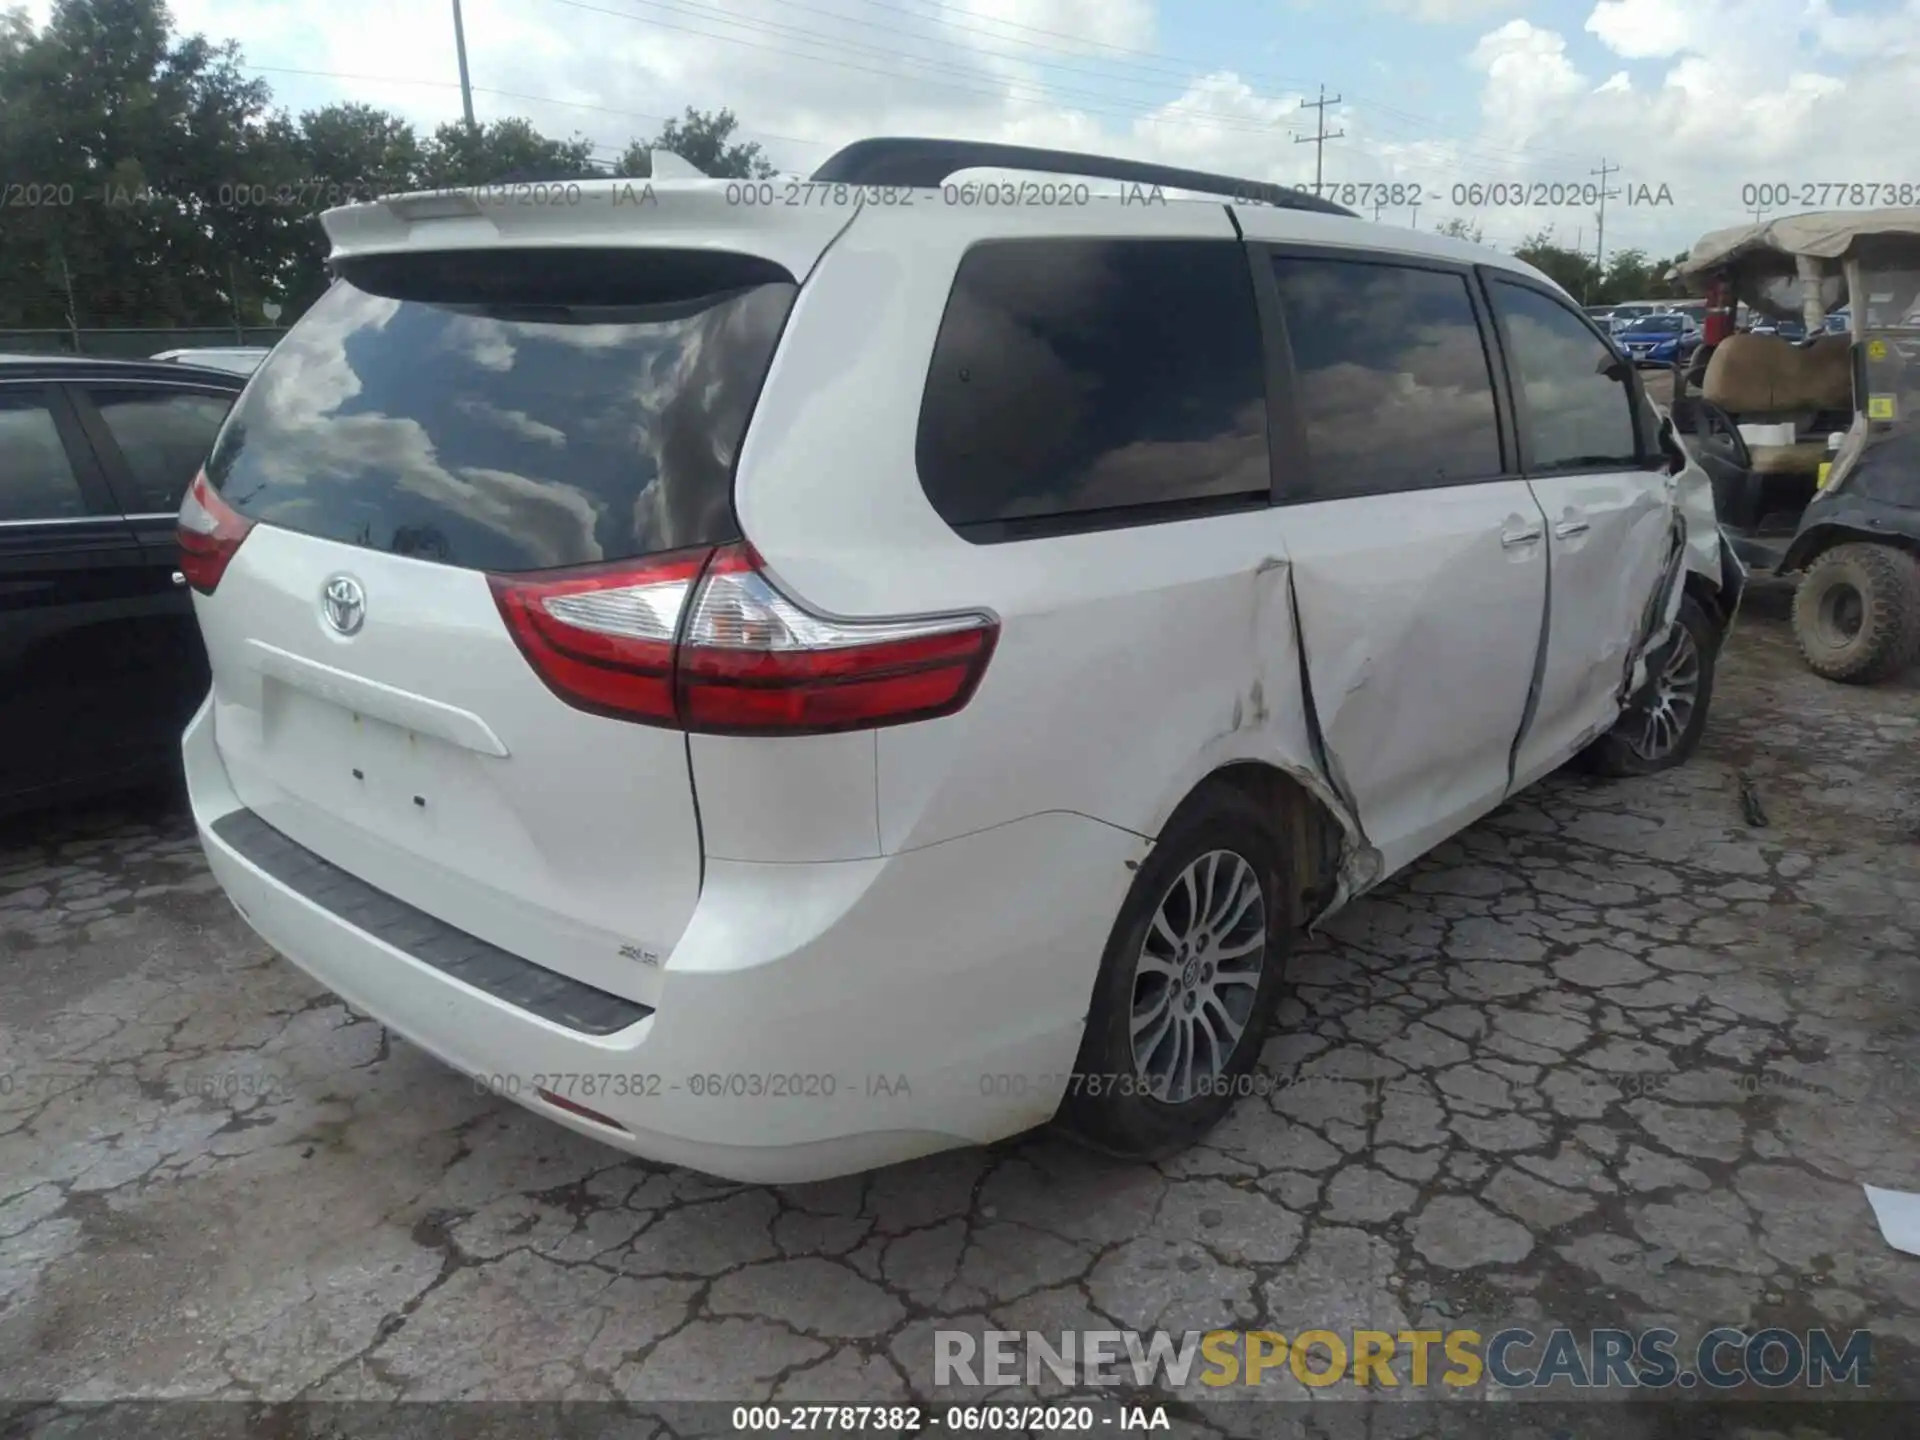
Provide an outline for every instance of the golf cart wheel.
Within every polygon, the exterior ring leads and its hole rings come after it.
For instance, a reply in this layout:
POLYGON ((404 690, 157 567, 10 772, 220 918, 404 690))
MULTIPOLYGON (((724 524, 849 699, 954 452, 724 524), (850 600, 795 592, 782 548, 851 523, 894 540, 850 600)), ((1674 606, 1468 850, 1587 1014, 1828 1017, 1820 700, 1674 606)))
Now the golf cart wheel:
POLYGON ((1158 1159, 1190 1146, 1223 1117, 1237 1096, 1253 1093, 1252 1074, 1282 988, 1293 928, 1283 877, 1287 872, 1278 819, 1237 790, 1204 791, 1178 813, 1139 868, 1111 933, 1093 995, 1071 1086, 1058 1114, 1059 1129, 1097 1150, 1133 1159, 1158 1159))
POLYGON ((1623 712, 1611 730, 1599 738, 1580 757, 1581 767, 1593 773, 1617 777, 1655 774, 1683 763, 1697 748, 1706 725, 1721 631, 1705 610, 1690 595, 1682 599, 1676 622, 1677 633, 1664 651, 1651 685, 1632 707, 1623 712))
POLYGON ((1839 545, 1822 553, 1808 569, 1796 590, 1792 612, 1793 632, 1808 666, 1822 677, 1846 683, 1871 684, 1900 673, 1920 652, 1920 559, 1891 545, 1861 542, 1839 545))

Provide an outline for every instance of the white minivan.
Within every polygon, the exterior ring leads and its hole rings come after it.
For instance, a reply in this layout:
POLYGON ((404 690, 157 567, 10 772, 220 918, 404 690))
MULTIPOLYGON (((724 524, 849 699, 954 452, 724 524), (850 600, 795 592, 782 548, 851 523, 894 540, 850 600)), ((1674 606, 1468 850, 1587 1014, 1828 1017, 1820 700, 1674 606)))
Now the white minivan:
POLYGON ((1696 746, 1738 577, 1709 511, 1689 527, 1675 477, 1686 465, 1622 357, 1559 288, 1511 256, 1359 218, 1294 191, 1099 157, 904 139, 860 142, 807 181, 589 181, 526 197, 436 192, 329 211, 336 282, 254 375, 182 510, 180 538, 215 681, 184 742, 193 809, 214 873, 255 930, 324 985, 491 1090, 627 1151, 741 1180, 809 1180, 1007 1136, 1051 1119, 1106 1150, 1151 1157, 1191 1142, 1246 1091, 1286 975, 1290 937, 1578 754, 1617 774, 1661 771, 1696 746), (984 165, 1031 178, 954 184, 984 165))

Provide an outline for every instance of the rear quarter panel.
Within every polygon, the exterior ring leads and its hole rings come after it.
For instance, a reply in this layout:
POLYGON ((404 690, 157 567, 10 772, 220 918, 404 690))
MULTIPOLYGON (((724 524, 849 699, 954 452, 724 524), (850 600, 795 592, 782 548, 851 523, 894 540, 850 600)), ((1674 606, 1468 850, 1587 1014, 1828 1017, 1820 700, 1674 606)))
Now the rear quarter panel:
POLYGON ((1189 203, 995 211, 940 207, 937 214, 869 210, 842 234, 801 292, 742 453, 735 497, 743 527, 783 588, 816 608, 847 617, 987 609, 1000 618, 1002 635, 981 687, 965 710, 950 718, 878 731, 874 792, 881 852, 908 850, 1048 811, 1068 811, 1151 836, 1198 779, 1225 762, 1256 758, 1311 769, 1291 615, 1282 511, 1266 510, 1009 543, 970 544, 936 515, 918 480, 914 446, 927 366, 960 257, 976 241, 1018 235, 1236 237, 1222 205, 1189 203))

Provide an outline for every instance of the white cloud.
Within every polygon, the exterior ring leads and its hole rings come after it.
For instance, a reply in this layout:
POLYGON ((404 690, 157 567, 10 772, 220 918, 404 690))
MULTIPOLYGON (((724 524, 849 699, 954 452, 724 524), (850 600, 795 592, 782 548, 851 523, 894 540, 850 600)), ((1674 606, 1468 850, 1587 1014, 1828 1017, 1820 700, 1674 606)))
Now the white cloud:
MULTIPOLYGON (((1608 241, 1671 253, 1705 230, 1742 219, 1741 183, 1852 178, 1910 182, 1920 175, 1913 97, 1920 94, 1920 0, 1736 0, 1596 0, 1559 29, 1522 17, 1523 0, 1372 0, 1418 21, 1481 21, 1485 29, 1420 31, 1431 99, 1414 100, 1372 70, 1391 50, 1347 42, 1330 57, 1309 45, 1285 64, 1326 75, 1348 98, 1327 116, 1326 175, 1341 182, 1420 184, 1422 228, 1462 213, 1502 245, 1551 223, 1561 238, 1593 234, 1589 207, 1454 207, 1455 187, 1495 181, 1586 182, 1605 156, 1616 187, 1667 184, 1672 207, 1608 206, 1608 241), (1398 108, 1451 107, 1446 122, 1398 108)), ((585 131, 609 154, 683 109, 731 107, 779 166, 806 173, 847 140, 878 134, 937 134, 1099 151, 1275 181, 1311 180, 1315 147, 1293 141, 1314 127, 1293 89, 1276 90, 1239 68, 1195 69, 1125 52, 1157 50, 1182 13, 1167 0, 921 0, 875 7, 852 0, 809 0, 805 10, 773 0, 579 0, 463 0, 476 107, 482 119, 521 114, 550 135, 585 131)), ((181 26, 239 40, 252 64, 436 82, 427 85, 265 74, 283 100, 301 107, 347 98, 389 107, 426 129, 460 114, 450 16, 445 2, 397 7, 384 0, 172 0, 181 26)), ((1249 57, 1294 22, 1285 8, 1238 12, 1249 57)))
POLYGON ((1615 53, 1627 58, 1669 57, 1697 47, 1711 33, 1704 21, 1719 19, 1718 6, 1710 3, 1691 5, 1676 4, 1673 0, 1599 0, 1584 27, 1615 53))
POLYGON ((956 8, 967 12, 966 28, 976 32, 984 30, 1028 43, 1094 49, 1104 46, 1137 49, 1151 48, 1155 35, 1155 12, 1150 0, 963 0, 956 8))
POLYGON ((1495 14, 1524 8, 1526 0, 1378 0, 1381 8, 1408 15, 1421 22, 1432 24, 1455 24, 1486 19, 1495 14))

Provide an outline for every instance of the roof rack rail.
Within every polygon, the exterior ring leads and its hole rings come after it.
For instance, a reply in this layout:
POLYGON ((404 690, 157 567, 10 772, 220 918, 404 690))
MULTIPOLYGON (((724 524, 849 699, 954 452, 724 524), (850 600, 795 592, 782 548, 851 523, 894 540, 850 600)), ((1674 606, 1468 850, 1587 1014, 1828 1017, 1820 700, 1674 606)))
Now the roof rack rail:
POLYGON ((939 187, 954 173, 971 168, 999 168, 1092 177, 1166 187, 1228 197, 1236 201, 1359 218, 1354 211, 1304 191, 1276 184, 1113 157, 997 143, 925 138, 885 137, 855 141, 833 154, 811 175, 814 182, 923 188, 939 187))

